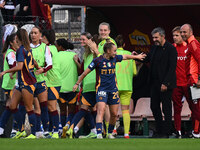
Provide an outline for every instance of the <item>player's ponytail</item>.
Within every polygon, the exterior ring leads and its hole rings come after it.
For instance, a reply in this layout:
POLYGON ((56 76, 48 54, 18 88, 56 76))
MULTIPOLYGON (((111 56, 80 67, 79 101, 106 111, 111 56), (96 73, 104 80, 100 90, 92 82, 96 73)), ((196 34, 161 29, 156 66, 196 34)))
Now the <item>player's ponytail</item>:
POLYGON ((26 30, 24 29, 19 29, 16 34, 19 40, 24 47, 25 49, 29 51, 31 48, 30 47, 30 43, 28 34, 26 30))
POLYGON ((9 47, 10 45, 11 47, 10 42, 14 43, 13 42, 15 39, 16 33, 14 33, 8 36, 7 37, 5 42, 4 43, 2 53, 5 53, 9 47))

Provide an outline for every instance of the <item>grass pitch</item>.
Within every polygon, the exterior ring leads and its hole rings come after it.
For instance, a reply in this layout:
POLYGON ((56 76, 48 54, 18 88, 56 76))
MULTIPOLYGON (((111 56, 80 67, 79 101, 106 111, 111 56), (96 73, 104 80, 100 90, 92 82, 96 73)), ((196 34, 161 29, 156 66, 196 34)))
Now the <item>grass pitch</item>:
POLYGON ((27 139, 0 139, 0 150, 81 150, 79 149, 88 150, 130 150, 183 150, 199 150, 200 148, 200 139, 149 139, 145 138, 147 139, 37 139, 33 140, 27 139))

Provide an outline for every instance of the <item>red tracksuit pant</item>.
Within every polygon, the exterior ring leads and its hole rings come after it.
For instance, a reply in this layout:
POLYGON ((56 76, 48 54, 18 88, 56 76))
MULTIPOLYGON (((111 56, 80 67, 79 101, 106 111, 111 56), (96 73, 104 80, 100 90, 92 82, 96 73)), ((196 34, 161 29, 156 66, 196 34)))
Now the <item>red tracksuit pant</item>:
POLYGON ((200 104, 199 99, 196 104, 194 104, 190 97, 191 97, 190 95, 188 86, 177 86, 173 91, 172 97, 174 110, 174 119, 175 129, 178 131, 182 130, 181 129, 181 114, 183 103, 182 105, 182 100, 183 96, 185 96, 187 101, 189 105, 189 107, 192 113, 193 130, 197 132, 199 129, 200 113, 200 104))

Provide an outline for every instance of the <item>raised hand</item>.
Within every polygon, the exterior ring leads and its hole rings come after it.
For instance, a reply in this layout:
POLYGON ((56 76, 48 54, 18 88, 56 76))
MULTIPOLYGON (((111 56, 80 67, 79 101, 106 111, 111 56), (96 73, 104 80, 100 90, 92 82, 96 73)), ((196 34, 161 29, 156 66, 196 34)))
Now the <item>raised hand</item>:
POLYGON ((97 54, 98 52, 98 48, 95 42, 90 39, 90 40, 87 41, 87 45, 88 45, 92 53, 93 53, 97 54))

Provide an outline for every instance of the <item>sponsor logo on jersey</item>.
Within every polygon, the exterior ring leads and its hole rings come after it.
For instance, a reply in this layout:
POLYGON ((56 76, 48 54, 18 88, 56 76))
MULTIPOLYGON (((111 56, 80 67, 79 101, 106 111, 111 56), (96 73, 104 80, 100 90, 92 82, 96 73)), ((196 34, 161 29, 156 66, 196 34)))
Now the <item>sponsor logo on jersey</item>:
POLYGON ((177 60, 184 60, 184 62, 187 58, 187 56, 182 57, 184 56, 179 56, 178 55, 177 60))
POLYGON ((94 63, 92 62, 90 65, 91 68, 94 67, 94 63))
POLYGON ((98 91, 98 96, 102 97, 106 97, 106 92, 104 91, 98 91))

